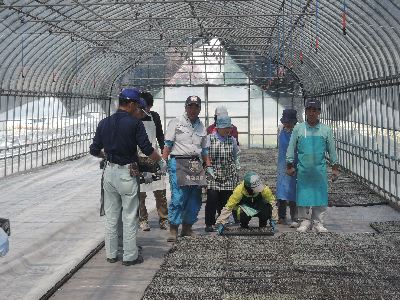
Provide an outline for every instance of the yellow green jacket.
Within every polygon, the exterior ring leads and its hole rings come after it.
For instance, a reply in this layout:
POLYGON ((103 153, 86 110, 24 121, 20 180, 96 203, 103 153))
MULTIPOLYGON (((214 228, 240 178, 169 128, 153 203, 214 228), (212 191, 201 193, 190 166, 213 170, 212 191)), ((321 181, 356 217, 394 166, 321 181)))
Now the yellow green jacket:
MULTIPOLYGON (((228 200, 220 215, 216 221, 216 224, 226 224, 230 215, 233 209, 237 209, 240 202, 244 196, 251 197, 257 197, 259 194, 249 195, 244 185, 243 180, 234 190, 232 194, 228 200)), ((278 221, 278 215, 275 197, 267 185, 261 193, 263 200, 268 203, 272 206, 272 220, 278 221)))

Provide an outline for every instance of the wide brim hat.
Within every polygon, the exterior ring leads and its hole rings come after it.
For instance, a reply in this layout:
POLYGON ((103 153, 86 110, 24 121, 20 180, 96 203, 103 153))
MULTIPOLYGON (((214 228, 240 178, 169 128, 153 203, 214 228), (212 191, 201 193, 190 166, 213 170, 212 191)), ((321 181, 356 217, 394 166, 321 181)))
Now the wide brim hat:
POLYGON ((298 119, 297 118, 297 111, 293 109, 287 109, 283 110, 281 119, 279 120, 283 123, 297 123, 298 119))

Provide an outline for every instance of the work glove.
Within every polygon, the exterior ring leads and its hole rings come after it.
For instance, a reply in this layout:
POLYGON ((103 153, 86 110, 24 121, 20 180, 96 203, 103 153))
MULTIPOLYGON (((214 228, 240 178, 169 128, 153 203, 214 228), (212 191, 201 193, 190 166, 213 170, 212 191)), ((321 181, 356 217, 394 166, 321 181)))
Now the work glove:
POLYGON ((241 169, 239 156, 237 156, 235 160, 235 165, 237 170, 240 170, 241 169))
POLYGON ((276 232, 276 228, 277 224, 276 220, 270 220, 270 223, 272 231, 274 234, 276 232))
POLYGON ((142 175, 145 184, 149 184, 153 182, 153 178, 152 173, 148 172, 143 172, 142 175))
POLYGON ((161 159, 157 162, 160 169, 160 171, 163 175, 164 174, 167 172, 167 164, 166 160, 162 158, 163 159, 161 159))
POLYGON ((208 166, 206 169, 206 173, 211 177, 213 178, 211 179, 215 179, 216 177, 214 170, 212 166, 208 166))
POLYGON ((222 235, 225 229, 225 226, 223 224, 219 224, 218 223, 217 228, 218 235, 222 235))

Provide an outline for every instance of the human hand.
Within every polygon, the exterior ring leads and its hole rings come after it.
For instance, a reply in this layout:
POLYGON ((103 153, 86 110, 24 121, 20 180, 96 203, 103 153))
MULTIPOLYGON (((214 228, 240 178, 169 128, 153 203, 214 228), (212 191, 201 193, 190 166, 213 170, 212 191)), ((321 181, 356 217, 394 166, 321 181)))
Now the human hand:
POLYGON ((217 228, 218 235, 222 235, 225 229, 225 226, 223 224, 219 224, 218 223, 217 228))
POLYGON ((334 169, 332 170, 331 181, 334 182, 338 179, 339 175, 339 171, 338 169, 334 169))
POLYGON ((272 232, 276 233, 274 232, 276 232, 276 228, 277 224, 276 220, 270 220, 270 224, 272 229, 272 232))
POLYGON ((211 177, 214 179, 216 178, 216 176, 214 170, 212 166, 208 166, 206 169, 206 173, 211 177))
POLYGON ((291 176, 295 176, 296 174, 296 169, 292 166, 290 167, 288 167, 286 172, 287 174, 287 175, 291 176))
POLYGON ((163 175, 164 174, 167 172, 167 163, 165 159, 162 158, 157 162, 160 169, 160 171, 163 175))

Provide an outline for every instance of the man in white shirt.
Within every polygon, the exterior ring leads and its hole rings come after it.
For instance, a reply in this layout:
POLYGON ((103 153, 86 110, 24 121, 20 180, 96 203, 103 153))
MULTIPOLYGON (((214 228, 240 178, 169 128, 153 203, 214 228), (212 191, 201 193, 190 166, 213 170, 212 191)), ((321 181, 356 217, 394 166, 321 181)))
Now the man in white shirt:
POLYGON ((168 163, 171 194, 171 201, 169 205, 168 214, 170 226, 170 236, 167 241, 173 242, 176 241, 179 225, 182 224, 182 229, 181 236, 193 236, 192 225, 197 221, 197 217, 201 206, 201 187, 207 185, 203 163, 207 168, 208 173, 212 176, 213 174, 211 163, 208 156, 207 134, 205 126, 198 117, 201 110, 201 99, 197 96, 189 96, 185 102, 185 114, 170 121, 167 127, 165 138, 165 145, 162 156, 166 159, 170 156, 168 163))

